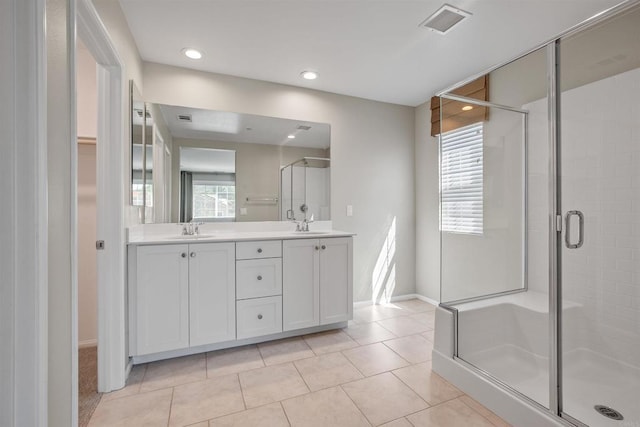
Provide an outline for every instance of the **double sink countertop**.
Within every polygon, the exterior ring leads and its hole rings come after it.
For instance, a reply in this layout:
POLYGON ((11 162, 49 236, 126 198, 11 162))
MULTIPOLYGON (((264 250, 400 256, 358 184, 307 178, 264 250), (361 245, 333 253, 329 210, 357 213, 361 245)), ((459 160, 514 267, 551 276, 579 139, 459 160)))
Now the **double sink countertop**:
POLYGON ((128 238, 128 245, 173 244, 242 241, 269 240, 305 239, 314 239, 355 236, 355 233, 339 231, 327 228, 325 224, 309 231, 294 231, 290 225, 284 230, 281 223, 275 223, 267 222, 263 224, 256 223, 252 226, 245 224, 237 228, 226 224, 222 227, 218 224, 212 224, 208 223, 200 226, 198 235, 181 235, 182 227, 177 224, 150 224, 133 227, 129 229, 128 238))

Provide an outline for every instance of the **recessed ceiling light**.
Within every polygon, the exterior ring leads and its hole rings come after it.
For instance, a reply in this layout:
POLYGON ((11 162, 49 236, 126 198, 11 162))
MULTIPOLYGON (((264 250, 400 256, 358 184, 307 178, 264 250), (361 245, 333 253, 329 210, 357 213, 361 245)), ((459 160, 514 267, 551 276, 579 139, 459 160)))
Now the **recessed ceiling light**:
POLYGON ((295 135, 291 134, 287 136, 289 137, 287 138, 291 139, 295 139, 295 135))
POLYGON ((473 109, 473 106, 469 105, 467 105, 462 107, 462 111, 469 111, 473 109))
POLYGON ((196 60, 200 59, 203 57, 203 53, 200 51, 196 49, 192 48, 185 48, 181 51, 185 56, 191 59, 196 60))
POLYGON ((314 80, 318 77, 318 73, 314 71, 306 70, 300 73, 301 77, 307 80, 314 80))

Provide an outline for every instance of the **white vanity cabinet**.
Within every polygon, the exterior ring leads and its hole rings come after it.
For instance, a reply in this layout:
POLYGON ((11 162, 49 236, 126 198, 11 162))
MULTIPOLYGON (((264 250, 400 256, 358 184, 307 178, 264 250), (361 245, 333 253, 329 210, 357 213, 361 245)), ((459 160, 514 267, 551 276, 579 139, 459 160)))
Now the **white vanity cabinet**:
POLYGON ((274 334, 282 332, 282 240, 272 241, 252 241, 236 243, 236 289, 237 339, 245 339, 274 334))
POLYGON ((352 317, 352 237, 338 238, 285 240, 283 244, 283 330, 286 331, 347 321, 352 317))
POLYGON ((129 255, 129 263, 133 261, 136 268, 130 272, 130 286, 129 305, 136 308, 129 315, 130 355, 141 355, 189 347, 189 277, 188 244, 173 245, 141 246, 132 248, 129 255))
POLYGON ((129 262, 136 267, 130 270, 130 314, 129 318, 130 354, 134 356, 162 352, 235 339, 235 243, 200 243, 139 246, 130 248, 129 262))
POLYGON ((128 317, 129 353, 135 363, 144 363, 167 358, 317 332, 343 326, 352 316, 352 237, 346 233, 320 238, 304 237, 285 232, 283 237, 251 240, 243 236, 237 240, 205 241, 166 241, 136 243, 129 246, 128 317))

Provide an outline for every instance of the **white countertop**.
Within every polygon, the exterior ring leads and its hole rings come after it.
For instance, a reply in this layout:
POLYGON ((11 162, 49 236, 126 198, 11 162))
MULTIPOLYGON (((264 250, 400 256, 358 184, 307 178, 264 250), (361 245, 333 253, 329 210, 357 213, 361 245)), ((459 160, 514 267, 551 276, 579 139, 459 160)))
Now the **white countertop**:
POLYGON ((286 230, 274 230, 265 223, 265 227, 261 230, 243 228, 239 229, 222 228, 206 225, 200 227, 200 235, 186 236, 180 235, 181 228, 174 224, 172 227, 157 227, 142 226, 146 229, 129 230, 128 245, 169 244, 202 243, 211 242, 245 241, 299 239, 312 239, 355 236, 355 233, 323 228, 314 230, 313 228, 308 232, 298 232, 291 230, 292 226, 288 226, 286 230))

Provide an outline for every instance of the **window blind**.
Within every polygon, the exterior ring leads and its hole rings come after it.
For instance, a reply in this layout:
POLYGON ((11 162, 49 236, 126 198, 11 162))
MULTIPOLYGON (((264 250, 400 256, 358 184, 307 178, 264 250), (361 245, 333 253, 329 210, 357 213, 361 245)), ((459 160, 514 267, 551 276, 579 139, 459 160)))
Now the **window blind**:
POLYGON ((471 234, 482 234, 483 230, 483 123, 480 122, 441 134, 441 157, 440 174, 441 196, 441 231, 471 234))

